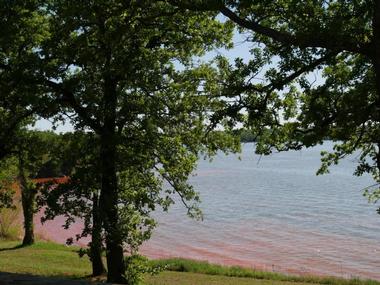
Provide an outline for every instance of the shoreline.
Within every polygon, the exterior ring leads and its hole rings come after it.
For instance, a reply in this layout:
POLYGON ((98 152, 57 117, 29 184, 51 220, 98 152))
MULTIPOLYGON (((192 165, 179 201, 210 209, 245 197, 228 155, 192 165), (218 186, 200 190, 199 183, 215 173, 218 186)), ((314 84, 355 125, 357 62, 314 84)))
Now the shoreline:
MULTIPOLYGON (((148 260, 149 266, 159 274, 152 276, 146 273, 145 277, 148 282, 143 284, 179 284, 196 284, 205 285, 210 283, 215 284, 228 285, 232 284, 251 285, 273 285, 273 281, 280 285, 316 284, 327 285, 380 285, 379 281, 368 279, 346 279, 330 276, 316 276, 310 275, 300 276, 290 275, 274 272, 268 272, 235 266, 223 266, 207 262, 197 261, 186 259, 170 258, 172 259, 152 260, 148 260), (181 283, 186 280, 189 282, 181 283)), ((65 246, 60 244, 49 242, 39 241, 28 247, 20 247, 20 241, 10 241, 0 240, 0 256, 1 254, 0 265, 1 273, 11 272, 18 274, 31 274, 37 278, 44 277, 65 277, 68 283, 73 279, 92 282, 103 280, 102 277, 95 279, 89 278, 91 270, 91 265, 88 258, 80 259, 77 253, 79 246, 65 246), (35 262, 25 267, 25 265, 30 259, 33 255, 35 262)), ((21 275, 14 275, 15 281, 19 282, 21 275)), ((30 280, 29 276, 27 279, 21 278, 25 281, 30 280)))
MULTIPOLYGON (((314 269, 310 270, 314 261, 317 265, 318 261, 308 260, 308 268, 296 268, 279 266, 275 264, 268 264, 226 256, 222 254, 211 253, 204 249, 189 246, 181 251, 183 253, 173 253, 172 251, 160 249, 156 247, 148 242, 141 247, 140 253, 152 260, 181 259, 193 260, 199 262, 206 262, 212 264, 228 267, 240 267, 244 269, 260 271, 276 274, 282 274, 290 276, 306 277, 311 276, 318 278, 338 278, 347 280, 354 279, 359 279, 364 280, 368 279, 380 281, 380 275, 375 273, 371 274, 356 274, 359 272, 350 272, 341 270, 341 274, 325 274, 322 270, 314 269)), ((63 230, 61 226, 64 220, 64 217, 57 217, 55 220, 46 222, 43 226, 39 220, 42 213, 38 213, 35 218, 35 226, 36 234, 43 240, 49 241, 61 244, 65 244, 67 238, 73 236, 81 230, 81 223, 73 223, 71 230, 63 230)), ((85 247, 90 238, 80 240, 79 242, 75 241, 74 245, 85 247)), ((339 271, 339 267, 334 270, 339 271)))

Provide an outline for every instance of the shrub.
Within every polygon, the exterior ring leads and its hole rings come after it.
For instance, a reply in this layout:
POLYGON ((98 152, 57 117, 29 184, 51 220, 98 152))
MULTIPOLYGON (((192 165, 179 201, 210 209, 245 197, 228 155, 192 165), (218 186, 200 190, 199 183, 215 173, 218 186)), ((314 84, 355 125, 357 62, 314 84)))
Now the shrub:
POLYGON ((161 265, 155 265, 150 262, 147 258, 138 254, 132 254, 134 255, 127 256, 125 260, 126 262, 126 271, 125 276, 128 281, 128 284, 135 285, 141 284, 143 280, 143 274, 147 273, 152 275, 157 274, 165 269, 166 268, 159 266, 161 265))
POLYGON ((18 239, 19 237, 20 231, 20 227, 18 223, 20 210, 18 210, 20 209, 15 207, 13 208, 6 208, 0 209, 0 239, 13 240, 18 239))

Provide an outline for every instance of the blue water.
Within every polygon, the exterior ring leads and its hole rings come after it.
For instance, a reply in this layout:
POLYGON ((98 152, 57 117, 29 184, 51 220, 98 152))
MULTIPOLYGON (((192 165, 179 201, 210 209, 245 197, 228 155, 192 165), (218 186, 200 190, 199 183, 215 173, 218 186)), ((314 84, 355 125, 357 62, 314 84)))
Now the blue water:
POLYGON ((288 224, 301 226, 306 229, 311 229, 331 233, 353 234, 360 237, 377 239, 379 235, 380 225, 380 216, 375 213, 376 206, 369 204, 362 191, 366 187, 374 183, 369 176, 363 177, 352 176, 356 164, 354 157, 350 157, 341 163, 331 168, 330 174, 319 176, 314 175, 320 164, 320 152, 324 149, 330 149, 331 143, 324 146, 298 152, 287 152, 277 153, 267 157, 260 157, 254 154, 254 147, 251 143, 244 145, 241 162, 234 155, 226 156, 220 156, 212 163, 201 161, 198 169, 199 175, 191 180, 194 187, 200 191, 203 203, 202 207, 207 221, 214 222, 227 222, 231 223, 244 219, 271 218, 288 224), (208 170, 211 174, 201 175, 208 170))
POLYGON ((143 252, 153 257, 181 256, 189 258, 204 259, 219 263, 240 265, 295 274, 318 274, 351 277, 355 276, 380 279, 379 267, 380 263, 380 247, 379 243, 380 217, 376 212, 376 205, 369 204, 362 190, 374 183, 369 176, 357 177, 352 175, 356 165, 355 155, 348 158, 331 168, 330 174, 319 176, 315 175, 320 163, 320 151, 332 149, 332 143, 326 141, 324 145, 297 152, 285 152, 261 157, 254 154, 254 144, 244 144, 241 155, 227 155, 220 154, 211 162, 201 159, 196 174, 190 180, 195 189, 200 192, 204 221, 200 222, 189 219, 184 208, 179 202, 167 213, 157 213, 159 224, 152 238, 144 247, 143 252))

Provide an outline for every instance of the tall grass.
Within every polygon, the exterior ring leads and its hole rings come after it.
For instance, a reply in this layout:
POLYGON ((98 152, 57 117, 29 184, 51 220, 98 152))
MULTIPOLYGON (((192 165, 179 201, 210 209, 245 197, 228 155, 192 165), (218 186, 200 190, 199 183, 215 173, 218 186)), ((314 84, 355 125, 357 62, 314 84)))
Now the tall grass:
POLYGON ((197 273, 213 275, 220 275, 232 277, 243 277, 268 280, 285 281, 307 283, 330 285, 380 285, 380 281, 370 280, 362 280, 357 278, 351 279, 347 279, 332 277, 304 276, 297 276, 289 275, 273 272, 269 272, 235 266, 224 266, 215 264, 211 264, 207 262, 191 260, 179 258, 170 259, 152 260, 152 265, 163 267, 167 270, 172 271, 197 273))
POLYGON ((20 232, 19 218, 20 212, 20 208, 18 207, 14 207, 16 208, 6 208, 0 209, 0 239, 5 240, 15 240, 19 238, 20 232))

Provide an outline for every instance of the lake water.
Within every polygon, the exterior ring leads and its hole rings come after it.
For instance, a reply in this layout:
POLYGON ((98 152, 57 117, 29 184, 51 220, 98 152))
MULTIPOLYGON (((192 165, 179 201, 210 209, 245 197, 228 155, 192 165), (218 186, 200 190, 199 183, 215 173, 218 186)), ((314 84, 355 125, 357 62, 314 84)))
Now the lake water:
MULTIPOLYGON (((180 203, 173 206, 168 213, 156 213, 159 224, 152 237, 142 248, 142 253, 152 258, 179 257, 207 260, 211 262, 229 265, 238 265, 293 274, 313 274, 380 279, 380 216, 376 212, 376 206, 368 203, 366 198, 362 196, 362 189, 374 183, 370 177, 356 177, 352 175, 355 165, 355 156, 347 159, 331 169, 331 174, 320 176, 314 175, 320 164, 320 150, 331 150, 332 144, 326 141, 325 145, 302 151, 278 153, 265 157, 254 155, 254 144, 244 144, 240 161, 236 155, 218 155, 213 162, 200 161, 196 176, 191 178, 191 182, 201 195, 204 218, 202 222, 192 220, 186 216, 186 212, 180 203)), ((64 242, 65 234, 52 235, 60 231, 59 220, 43 226, 37 226, 37 230, 45 237, 58 241, 64 242)), ((81 226, 77 224, 73 230, 79 230, 81 226)))
POLYGON ((344 277, 361 276, 359 277, 380 279, 380 216, 376 212, 376 206, 369 204, 363 194, 362 189, 374 183, 370 177, 357 177, 352 175, 355 165, 355 156, 348 158, 340 164, 331 168, 331 174, 319 176, 314 175, 320 164, 320 150, 332 150, 332 145, 329 141, 324 146, 320 146, 298 152, 285 152, 263 157, 254 154, 254 144, 244 144, 240 161, 236 155, 220 155, 211 163, 201 160, 196 175, 190 181, 201 195, 204 221, 198 222, 187 218, 185 209, 179 204, 173 207, 168 214, 158 214, 159 225, 151 240, 143 248, 143 253, 156 258, 174 256, 206 260, 229 265, 239 265, 289 273, 334 275, 344 277))

